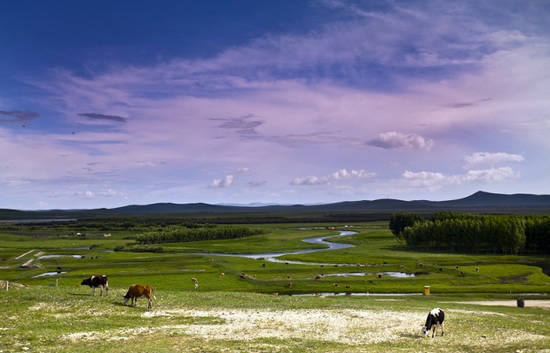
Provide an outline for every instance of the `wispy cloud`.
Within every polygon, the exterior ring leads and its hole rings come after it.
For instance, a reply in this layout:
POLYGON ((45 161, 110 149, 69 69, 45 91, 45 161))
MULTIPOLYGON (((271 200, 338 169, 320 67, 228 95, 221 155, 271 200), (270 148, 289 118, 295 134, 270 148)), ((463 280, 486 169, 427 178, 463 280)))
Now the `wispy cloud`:
POLYGON ((419 135, 413 133, 409 134, 405 134, 400 132, 392 131, 380 133, 377 137, 367 142, 367 145, 378 147, 385 149, 402 148, 402 147, 406 148, 419 149, 430 150, 433 146, 435 142, 431 139, 425 138, 419 135))
POLYGON ((210 185, 210 187, 215 188, 224 188, 229 187, 233 184, 234 178, 234 176, 232 175, 226 175, 224 178, 220 179, 214 179, 210 185))
POLYGON ((465 157, 466 168, 470 168, 474 166, 485 165, 493 166, 500 163, 511 162, 524 162, 524 157, 519 154, 512 154, 504 152, 476 152, 472 154, 465 157))
POLYGON ((357 178, 359 179, 364 178, 369 178, 375 176, 376 174, 372 172, 367 172, 363 169, 359 170, 355 170, 339 169, 339 170, 326 176, 320 176, 322 177, 315 176, 299 177, 295 178, 291 181, 291 185, 321 185, 330 183, 331 181, 335 181, 344 179, 357 178))
POLYGON ((248 185, 252 187, 259 187, 264 185, 267 184, 267 181, 263 180, 259 181, 252 181, 248 182, 248 185))
POLYGON ((514 171, 511 167, 506 166, 504 167, 476 170, 469 170, 463 174, 448 175, 438 172, 422 171, 418 172, 406 171, 402 174, 403 179, 410 185, 416 187, 426 187, 431 189, 435 189, 454 184, 460 184, 472 182, 482 182, 486 183, 497 182, 507 179, 520 177, 518 173, 514 171))
POLYGON ((110 115, 95 113, 80 113, 77 115, 84 117, 88 118, 88 119, 97 121, 98 120, 102 120, 118 122, 126 122, 127 118, 115 115, 110 115))
POLYGON ((23 124, 28 122, 39 117, 39 114, 35 112, 27 111, 22 111, 16 110, 10 111, 0 110, 0 116, 8 117, 8 119, 4 118, 4 119, 0 118, 0 122, 10 122, 21 123, 23 124))

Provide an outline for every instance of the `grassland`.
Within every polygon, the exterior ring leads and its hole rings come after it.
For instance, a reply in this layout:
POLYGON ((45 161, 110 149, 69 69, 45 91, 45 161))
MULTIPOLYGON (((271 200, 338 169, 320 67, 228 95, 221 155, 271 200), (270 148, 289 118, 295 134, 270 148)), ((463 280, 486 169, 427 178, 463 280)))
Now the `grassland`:
POLYGON ((265 229, 267 233, 243 239, 163 244, 161 253, 113 251, 116 247, 132 248, 136 230, 106 230, 94 233, 88 229, 86 238, 74 237, 74 228, 47 229, 43 226, 0 233, 0 280, 8 280, 13 284, 10 292, 0 291, 0 351, 5 352, 29 351, 128 352, 243 352, 400 352, 434 351, 457 352, 545 351, 550 345, 550 309, 530 307, 531 299, 550 298, 550 277, 541 270, 550 262, 544 256, 511 256, 422 252, 408 250, 392 236, 384 222, 351 224, 358 234, 334 239, 356 245, 351 248, 286 256, 282 259, 326 263, 322 266, 276 263, 256 259, 198 254, 206 252, 225 253, 264 253, 323 247, 300 241, 305 238, 339 233, 323 229, 327 224, 301 224, 253 225, 265 229), (418 333, 428 311, 435 306, 444 307, 448 312, 446 335, 433 340, 420 338, 418 333), (122 305, 122 295, 133 282, 154 285, 158 299, 153 310, 147 310, 143 301, 135 308, 122 305), (108 274, 111 289, 108 298, 92 297, 90 288, 77 286, 81 279, 92 274, 108 274), (491 307, 460 303, 498 298, 514 299, 521 296, 527 299, 527 308, 491 307), (288 296, 283 294, 318 293, 413 293, 409 296, 288 296), (394 278, 381 273, 400 272, 416 275, 409 278, 394 278), (427 297, 418 295, 425 285, 431 285, 433 296, 427 297), (49 277, 32 278, 37 275, 58 270, 64 273, 49 277), (84 258, 68 256, 40 258, 45 255, 80 255, 84 258), (191 278, 198 278, 200 288, 194 289, 191 278), (346 277, 330 276, 344 273, 363 274, 346 277), (25 284, 25 288, 15 289, 14 283, 25 284), (103 231, 111 231, 111 237, 103 237, 103 231))

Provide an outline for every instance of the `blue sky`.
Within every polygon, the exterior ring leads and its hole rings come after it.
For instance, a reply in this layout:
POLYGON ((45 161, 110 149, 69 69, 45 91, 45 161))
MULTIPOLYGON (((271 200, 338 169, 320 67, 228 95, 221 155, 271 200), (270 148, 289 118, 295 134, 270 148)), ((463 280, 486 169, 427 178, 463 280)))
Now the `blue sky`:
POLYGON ((0 207, 26 209, 109 207, 157 202, 267 203, 312 203, 392 197, 406 199, 451 199, 477 191, 549 193, 550 73, 550 3, 543 1, 366 1, 322 0, 318 1, 151 1, 77 3, 73 1, 9 2, 0 3, 0 135, 0 207))

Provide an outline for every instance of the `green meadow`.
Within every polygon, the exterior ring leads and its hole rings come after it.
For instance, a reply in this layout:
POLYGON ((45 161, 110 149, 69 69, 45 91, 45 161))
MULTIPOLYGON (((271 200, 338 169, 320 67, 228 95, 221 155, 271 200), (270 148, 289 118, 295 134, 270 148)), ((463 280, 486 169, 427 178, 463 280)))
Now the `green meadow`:
POLYGON ((145 224, 139 229, 87 229, 84 236, 76 236, 78 225, 56 225, 55 230, 44 225, 2 227, 0 235, 0 280, 10 282, 10 291, 0 290, 0 351, 157 352, 346 352, 427 351, 462 352, 543 351, 550 346, 550 309, 530 305, 550 297, 549 258, 544 256, 473 254, 411 251, 392 235, 384 221, 342 224, 272 224, 246 225, 263 229, 262 234, 240 239, 154 244, 150 248, 136 244, 135 239, 139 231, 148 230, 145 224), (448 316, 445 336, 432 339, 420 337, 419 332, 429 310, 436 306, 444 308, 448 316), (146 310, 146 300, 140 299, 136 307, 122 305, 122 297, 129 286, 136 283, 153 285, 157 299, 152 310, 146 310), (92 296, 90 287, 79 286, 80 281, 93 274, 108 275, 110 291, 107 297, 92 296), (306 249, 319 249, 314 252, 281 256, 280 262, 212 254, 259 254, 273 252, 293 252, 306 249), (301 240, 320 236, 332 236, 329 241, 355 245, 341 250, 325 250, 324 244, 310 244, 301 240), (468 302, 494 300, 511 300, 526 299, 526 307, 486 306, 468 302), (341 230, 353 230, 356 234, 343 237, 338 235, 341 230), (432 296, 421 296, 424 286, 430 286, 432 296), (293 264, 293 260, 317 264, 293 264), (197 278, 199 286, 195 289, 192 278, 197 278))

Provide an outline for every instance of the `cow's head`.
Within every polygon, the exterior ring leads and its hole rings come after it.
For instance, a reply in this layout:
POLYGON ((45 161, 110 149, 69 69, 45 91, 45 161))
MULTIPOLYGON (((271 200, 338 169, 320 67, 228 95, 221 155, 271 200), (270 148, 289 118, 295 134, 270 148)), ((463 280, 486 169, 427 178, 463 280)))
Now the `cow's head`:
POLYGON ((427 336, 428 336, 429 332, 429 331, 426 326, 423 326, 421 330, 422 334, 422 335, 427 336))
POLYGON ((86 285, 91 286, 91 278, 86 278, 88 279, 84 279, 81 283, 81 285, 86 285))

